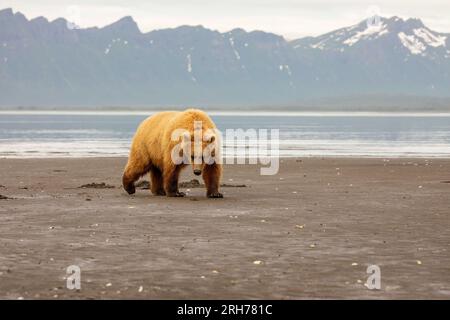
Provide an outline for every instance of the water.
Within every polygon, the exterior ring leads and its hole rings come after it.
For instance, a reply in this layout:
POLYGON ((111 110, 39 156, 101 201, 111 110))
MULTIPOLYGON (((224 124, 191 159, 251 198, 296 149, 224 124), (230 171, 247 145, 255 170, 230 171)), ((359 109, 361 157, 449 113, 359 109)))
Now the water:
MULTIPOLYGON (((279 129, 280 141, 280 156, 290 157, 295 156, 348 156, 381 157, 450 157, 450 114, 422 114, 404 113, 390 114, 368 113, 298 113, 242 112, 238 113, 216 112, 210 114, 220 130, 241 128, 245 130, 250 129, 279 129)), ((130 112, 0 112, 0 157, 78 157, 101 156, 127 156, 132 137, 139 123, 151 113, 130 112)))

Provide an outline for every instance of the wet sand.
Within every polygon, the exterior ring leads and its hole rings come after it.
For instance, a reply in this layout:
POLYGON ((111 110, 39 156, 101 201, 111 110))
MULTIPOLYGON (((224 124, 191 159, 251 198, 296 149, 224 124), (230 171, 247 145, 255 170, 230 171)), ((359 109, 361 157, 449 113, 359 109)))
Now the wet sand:
MULTIPOLYGON (((126 158, 92 159, 0 159, 0 226, 0 298, 12 299, 57 298, 217 299, 253 298, 272 299, 328 298, 450 299, 450 160, 400 159, 285 159, 280 165, 280 172, 273 176, 259 176, 259 166, 235 165, 225 167, 223 182, 229 186, 222 188, 225 199, 206 199, 204 188, 190 188, 186 198, 153 197, 148 190, 138 189, 134 196, 128 196, 120 187, 121 174, 126 158), (81 269, 81 290, 73 291, 66 288, 66 267, 77 264, 81 269), (381 290, 369 290, 365 285, 368 276, 366 268, 374 264, 381 268, 381 290)), ((195 178, 187 168, 180 181, 188 181, 195 178)))

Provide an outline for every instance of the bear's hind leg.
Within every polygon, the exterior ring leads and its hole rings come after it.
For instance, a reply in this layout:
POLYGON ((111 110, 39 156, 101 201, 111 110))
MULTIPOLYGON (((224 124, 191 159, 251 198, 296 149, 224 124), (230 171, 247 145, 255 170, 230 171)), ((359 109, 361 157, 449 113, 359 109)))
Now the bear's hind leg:
POLYGON ((163 187, 163 179, 161 171, 157 167, 153 167, 150 169, 151 183, 151 192, 155 195, 161 196, 165 196, 167 194, 166 193, 163 187))
POLYGON ((203 171, 203 175, 202 175, 207 191, 207 197, 210 198, 223 198, 223 194, 219 192, 219 187, 222 169, 221 165, 215 164, 211 164, 213 165, 205 165, 203 171))
POLYGON ((164 171, 163 175, 164 187, 167 196, 172 197, 184 197, 185 193, 179 191, 178 188, 178 180, 179 176, 182 166, 178 165, 177 166, 173 166, 169 169, 164 171))

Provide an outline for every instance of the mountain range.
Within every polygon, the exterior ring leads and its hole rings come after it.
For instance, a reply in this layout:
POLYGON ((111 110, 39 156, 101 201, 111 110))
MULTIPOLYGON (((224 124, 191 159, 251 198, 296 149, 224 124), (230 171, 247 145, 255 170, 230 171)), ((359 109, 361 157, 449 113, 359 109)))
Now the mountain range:
POLYGON ((198 26, 185 26, 142 33, 137 24, 130 16, 102 28, 79 28, 62 18, 49 22, 44 16, 29 20, 22 14, 11 9, 0 10, 0 107, 61 107, 126 106, 130 107, 181 106, 187 105, 232 107, 249 106, 326 106, 334 105, 351 106, 411 106, 426 107, 431 105, 450 106, 450 35, 433 31, 417 19, 387 18, 381 17, 376 24, 368 24, 365 20, 352 26, 342 28, 317 37, 308 37, 289 41, 276 34, 259 31, 248 32, 242 29, 236 29, 223 33, 198 26))

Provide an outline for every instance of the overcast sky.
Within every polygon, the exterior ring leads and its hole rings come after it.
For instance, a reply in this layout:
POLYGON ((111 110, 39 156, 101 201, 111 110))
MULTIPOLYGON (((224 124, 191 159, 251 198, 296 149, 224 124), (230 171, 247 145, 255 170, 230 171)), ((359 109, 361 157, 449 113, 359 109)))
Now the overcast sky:
POLYGON ((353 0, 169 0, 10 0, 0 0, 0 9, 10 7, 25 14, 29 18, 44 16, 52 20, 58 17, 64 17, 79 24, 83 27, 107 25, 124 16, 131 15, 137 22, 142 32, 146 32, 155 29, 174 27, 185 24, 192 25, 203 25, 223 32, 238 27, 244 28, 248 31, 257 29, 280 34, 289 39, 311 35, 318 35, 342 27, 354 24, 366 18, 370 12, 379 10, 382 16, 391 16, 395 15, 405 18, 414 17, 422 19, 425 24, 433 30, 450 33, 450 0, 385 0, 375 1, 353 0))

